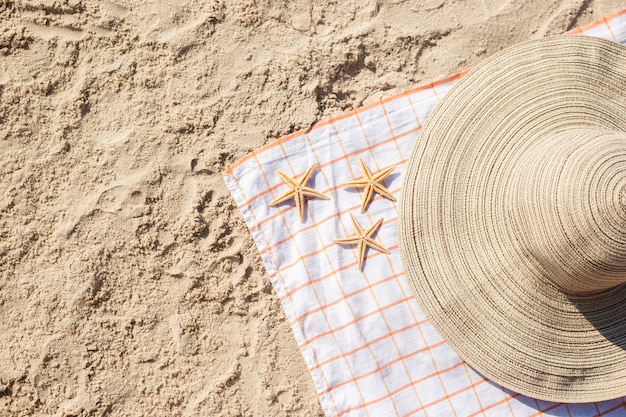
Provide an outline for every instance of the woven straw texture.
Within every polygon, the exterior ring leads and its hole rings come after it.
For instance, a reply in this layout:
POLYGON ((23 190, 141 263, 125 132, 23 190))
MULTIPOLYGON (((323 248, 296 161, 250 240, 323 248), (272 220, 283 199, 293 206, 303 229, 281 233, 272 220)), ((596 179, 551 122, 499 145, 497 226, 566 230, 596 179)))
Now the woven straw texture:
POLYGON ((517 392, 548 401, 581 402, 605 400, 626 394, 626 285, 626 254, 626 47, 597 38, 561 36, 524 43, 489 58, 456 84, 429 117, 409 162, 400 204, 399 241, 407 278, 429 320, 461 357, 488 378, 517 392))

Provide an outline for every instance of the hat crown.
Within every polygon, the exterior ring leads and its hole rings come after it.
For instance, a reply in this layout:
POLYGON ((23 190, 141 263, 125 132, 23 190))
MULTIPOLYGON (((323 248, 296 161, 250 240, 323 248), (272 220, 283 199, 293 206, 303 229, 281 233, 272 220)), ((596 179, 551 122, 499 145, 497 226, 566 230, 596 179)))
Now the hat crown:
POLYGON ((528 153, 520 165, 519 186, 516 200, 518 205, 517 226, 526 256, 531 257, 541 273, 537 275, 545 278, 564 292, 573 294, 603 291, 626 282, 626 132, 586 129, 577 129, 556 134, 528 153))

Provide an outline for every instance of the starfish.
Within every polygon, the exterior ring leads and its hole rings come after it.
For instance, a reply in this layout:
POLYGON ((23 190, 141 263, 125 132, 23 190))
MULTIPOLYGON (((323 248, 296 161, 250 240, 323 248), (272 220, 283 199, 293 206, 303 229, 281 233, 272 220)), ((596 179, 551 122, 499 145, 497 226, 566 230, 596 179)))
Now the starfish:
POLYGON ((276 205, 288 200, 293 199, 299 212, 300 220, 304 222, 304 209, 306 197, 315 197, 328 200, 329 197, 307 186, 306 185, 311 175, 315 169, 315 165, 312 165, 298 181, 289 177, 281 171, 277 170, 277 173, 290 188, 291 189, 279 197, 273 200, 269 203, 270 207, 276 205))
POLYGON ((389 254, 390 252, 371 237, 378 229, 383 222, 383 218, 380 219, 366 230, 361 227, 352 213, 350 213, 354 228, 356 232, 355 234, 348 236, 342 239, 337 239, 332 242, 342 245, 357 245, 359 253, 358 267, 360 271, 362 268, 363 262, 365 258, 365 252, 368 247, 373 248, 384 253, 389 254))
POLYGON ((365 189, 365 193, 363 197, 361 208, 361 213, 365 212, 367 206, 371 199, 374 192, 395 202, 396 200, 393 196, 383 184, 384 179, 396 168, 392 166, 373 175, 361 158, 358 158, 360 164, 361 170, 364 176, 362 179, 357 179, 341 184, 342 187, 361 188, 365 189))

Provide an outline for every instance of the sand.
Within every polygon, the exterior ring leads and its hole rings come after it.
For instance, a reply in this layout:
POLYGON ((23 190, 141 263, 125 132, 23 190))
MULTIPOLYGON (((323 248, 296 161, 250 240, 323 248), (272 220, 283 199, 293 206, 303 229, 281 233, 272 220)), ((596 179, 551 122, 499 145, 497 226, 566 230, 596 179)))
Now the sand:
POLYGON ((94 1, 72 0, 0 1, 0 416, 322 416, 322 412, 306 368, 252 240, 220 174, 229 165, 261 145, 335 115, 460 71, 515 42, 561 32, 593 21, 624 6, 621 0, 452 1, 354 0, 276 1, 266 0, 94 1))

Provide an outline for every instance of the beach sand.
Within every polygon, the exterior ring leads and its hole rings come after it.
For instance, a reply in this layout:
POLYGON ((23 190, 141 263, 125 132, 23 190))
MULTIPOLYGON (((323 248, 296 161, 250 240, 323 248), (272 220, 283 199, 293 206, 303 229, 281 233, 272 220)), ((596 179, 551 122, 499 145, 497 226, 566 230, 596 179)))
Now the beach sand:
POLYGON ((251 237, 220 175, 228 165, 268 142, 333 116, 465 69, 509 45, 582 26, 623 7, 622 0, 451 1, 355 0, 337 1, 207 0, 154 1, 0 0, 0 416, 322 416, 315 389, 251 237))

